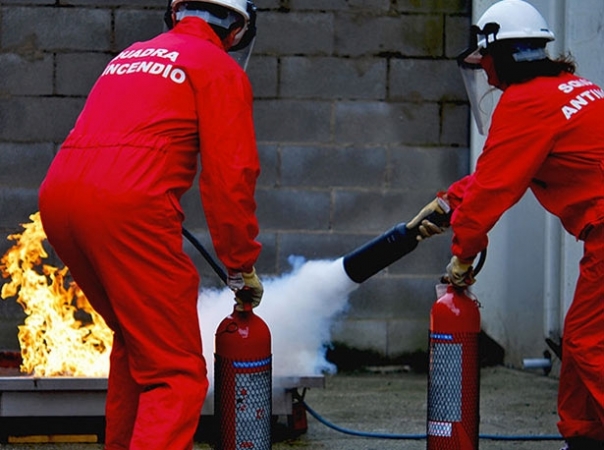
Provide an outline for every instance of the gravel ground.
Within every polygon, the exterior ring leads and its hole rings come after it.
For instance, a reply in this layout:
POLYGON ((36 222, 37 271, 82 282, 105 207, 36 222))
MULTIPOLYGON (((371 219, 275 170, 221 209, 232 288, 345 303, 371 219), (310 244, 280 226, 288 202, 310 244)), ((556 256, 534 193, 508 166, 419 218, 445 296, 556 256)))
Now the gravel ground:
MULTIPOLYGON (((308 431, 296 437, 290 435, 278 437, 272 448, 278 450, 297 448, 338 450, 417 450, 426 448, 426 439, 406 439, 411 435, 421 435, 425 434, 427 386, 426 376, 421 374, 377 371, 376 373, 350 374, 341 374, 325 377, 325 387, 308 390, 304 397, 306 404, 329 423, 363 436, 359 436, 335 430, 307 413, 308 431), (399 439, 393 439, 392 435, 399 435, 399 439), (370 433, 379 437, 367 437, 370 433)), ((480 436, 492 435, 512 437, 519 437, 540 435, 557 436, 556 400, 558 383, 557 379, 538 373, 527 372, 499 367, 483 368, 481 372, 480 413, 480 436)), ((562 440, 509 440, 480 438, 480 448, 484 450, 558 450, 562 445, 562 440)), ((102 444, 47 443, 43 444, 10 444, 0 445, 2 450, 102 450, 102 444)), ((195 450, 204 450, 212 448, 208 443, 200 442, 195 444, 195 450)), ((277 429, 284 428, 281 417, 277 429)))

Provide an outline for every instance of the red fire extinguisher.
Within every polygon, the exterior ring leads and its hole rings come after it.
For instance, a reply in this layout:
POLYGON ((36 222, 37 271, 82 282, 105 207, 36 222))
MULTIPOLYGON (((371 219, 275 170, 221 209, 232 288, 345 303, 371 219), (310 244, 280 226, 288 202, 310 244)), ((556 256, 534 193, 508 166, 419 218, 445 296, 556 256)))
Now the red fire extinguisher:
MULTIPOLYGON (((481 323, 478 300, 469 290, 448 284, 437 286, 438 299, 431 309, 430 323, 428 392, 427 450, 478 450, 479 398, 479 380, 480 370, 478 346, 481 323)), ((483 252, 474 274, 478 273, 482 266, 487 252, 483 252)))
POLYGON ((245 311, 235 310, 220 323, 215 334, 215 359, 214 368, 215 374, 214 411, 218 433, 215 449, 220 450, 239 450, 243 449, 266 450, 271 449, 272 380, 271 334, 267 324, 253 312, 251 304, 245 303, 245 311))

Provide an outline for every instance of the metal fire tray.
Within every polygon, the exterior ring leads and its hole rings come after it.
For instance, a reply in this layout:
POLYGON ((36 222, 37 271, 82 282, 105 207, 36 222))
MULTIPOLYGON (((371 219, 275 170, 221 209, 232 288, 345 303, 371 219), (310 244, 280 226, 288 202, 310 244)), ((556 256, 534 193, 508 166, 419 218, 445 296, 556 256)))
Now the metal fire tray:
MULTIPOLYGON (((11 376, 9 377, 0 377, 0 417, 49 417, 58 416, 67 417, 90 416, 104 416, 105 401, 107 386, 107 378, 73 377, 45 377, 11 376)), ((273 377, 272 407, 274 415, 292 415, 293 392, 299 389, 324 387, 324 376, 303 376, 301 377, 273 377)), ((202 415, 213 415, 213 393, 209 392, 202 411, 202 415)))

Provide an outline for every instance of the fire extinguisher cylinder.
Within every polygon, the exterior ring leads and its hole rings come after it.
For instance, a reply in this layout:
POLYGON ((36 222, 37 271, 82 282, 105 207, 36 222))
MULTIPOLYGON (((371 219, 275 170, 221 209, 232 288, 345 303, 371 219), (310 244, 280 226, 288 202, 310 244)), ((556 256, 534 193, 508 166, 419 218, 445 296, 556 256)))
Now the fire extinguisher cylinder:
MULTIPOLYGON (((399 223, 383 234, 375 238, 344 256, 343 261, 345 271, 351 280, 357 283, 361 283, 412 251, 416 248, 419 242, 416 237, 420 234, 419 226, 408 228, 406 223, 399 223)), ((425 218, 437 226, 446 226, 450 218, 450 213, 444 214, 434 212, 425 218)))
POLYGON ((214 365, 215 375, 214 412, 217 422, 217 435, 216 450, 236 450, 246 448, 261 450, 271 450, 272 387, 272 371, 271 334, 268 326, 252 309, 251 304, 244 304, 246 310, 240 311, 236 309, 219 324, 215 334, 215 358, 214 365))
POLYGON ((478 342, 480 330, 480 317, 478 301, 468 290, 450 285, 438 285, 437 292, 439 297, 431 309, 430 321, 428 395, 427 450, 478 450, 479 402, 479 378, 480 368, 479 363, 478 342))

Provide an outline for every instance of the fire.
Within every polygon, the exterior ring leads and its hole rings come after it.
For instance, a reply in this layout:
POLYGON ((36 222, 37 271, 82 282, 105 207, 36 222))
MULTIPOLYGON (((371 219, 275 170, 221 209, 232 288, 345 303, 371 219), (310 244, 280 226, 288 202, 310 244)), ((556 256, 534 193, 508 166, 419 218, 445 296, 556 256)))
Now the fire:
POLYGON ((79 376, 102 377, 107 376, 109 367, 109 357, 113 337, 111 331, 99 314, 95 312, 82 292, 73 281, 68 281, 68 267, 61 268, 42 263, 48 256, 43 244, 46 238, 38 212, 30 216, 31 222, 23 225, 24 231, 20 234, 9 235, 8 239, 17 242, 0 260, 0 270, 4 278, 10 278, 9 282, 3 285, 0 294, 1 299, 17 296, 17 301, 23 308, 26 315, 23 325, 19 326, 18 336, 23 360, 20 371, 36 376, 79 376))

